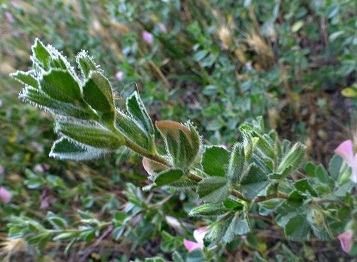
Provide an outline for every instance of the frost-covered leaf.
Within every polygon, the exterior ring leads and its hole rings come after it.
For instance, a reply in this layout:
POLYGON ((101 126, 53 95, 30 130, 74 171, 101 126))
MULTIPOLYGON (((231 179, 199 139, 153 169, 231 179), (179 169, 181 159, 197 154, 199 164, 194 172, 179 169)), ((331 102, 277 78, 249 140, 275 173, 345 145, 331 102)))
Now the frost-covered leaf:
POLYGON ((50 97, 54 99, 62 102, 71 103, 75 103, 81 99, 81 91, 78 83, 74 76, 66 70, 58 69, 52 69, 41 77, 40 81, 40 89, 50 97))
POLYGON ((36 38, 35 43, 32 47, 32 51, 33 57, 34 62, 38 62, 45 70, 48 70, 50 66, 51 59, 51 55, 49 51, 39 39, 37 39, 36 38))
POLYGON ((113 150, 118 148, 123 145, 125 145, 125 141, 123 136, 115 135, 112 132, 100 127, 101 126, 96 126, 89 124, 79 123, 75 123, 67 121, 57 121, 55 129, 56 131, 73 140, 78 142, 95 148, 113 150))
POLYGON ((91 71, 91 72, 83 87, 83 97, 86 102, 94 109, 98 112, 103 121, 110 123, 114 123, 115 115, 115 108, 111 86, 107 78, 103 76, 100 72, 95 71, 91 71))
POLYGON ((80 145, 79 143, 74 143, 65 138, 62 137, 53 144, 51 151, 49 155, 52 157, 58 158, 64 160, 74 160, 76 161, 89 160, 97 158, 106 153, 106 151, 105 150, 101 150, 93 147, 89 147, 84 145, 80 145))
POLYGON ((92 58, 92 57, 89 56, 86 51, 81 51, 76 57, 77 64, 78 64, 83 76, 86 78, 89 77, 90 73, 90 71, 97 71, 99 70, 99 66, 96 65, 92 58))
POLYGON ((154 127, 151 120, 139 95, 136 91, 133 94, 127 98, 126 103, 127 110, 130 114, 140 125, 146 133, 148 137, 150 137, 154 135, 154 127))
POLYGON ((89 113, 81 107, 75 104, 62 102, 51 98, 46 94, 40 90, 32 87, 26 87, 19 96, 22 99, 26 101, 34 104, 48 111, 58 115, 64 116, 68 116, 84 120, 89 120, 91 117, 90 113, 89 113))
POLYGON ((201 145, 201 141, 199 136, 197 132, 193 126, 189 123, 186 125, 173 121, 156 121, 156 126, 165 140, 166 149, 170 156, 172 161, 172 163, 175 167, 187 170, 196 158, 200 150, 201 145))
POLYGON ((35 88, 39 88, 39 84, 36 78, 32 75, 30 71, 28 72, 18 71, 9 75, 11 76, 21 83, 32 87, 35 88))
POLYGON ((116 116, 115 127, 126 137, 132 141, 130 142, 132 142, 145 149, 149 149, 149 139, 145 133, 137 124, 133 119, 133 118, 120 111, 117 111, 116 116))

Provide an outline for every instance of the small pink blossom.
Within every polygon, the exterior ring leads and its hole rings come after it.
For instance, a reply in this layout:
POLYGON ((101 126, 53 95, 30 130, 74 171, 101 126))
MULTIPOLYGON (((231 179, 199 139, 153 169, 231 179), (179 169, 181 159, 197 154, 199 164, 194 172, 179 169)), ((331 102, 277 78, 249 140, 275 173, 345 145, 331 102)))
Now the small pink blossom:
POLYGON ((53 200, 50 196, 50 191, 48 187, 45 187, 42 192, 40 198, 40 209, 44 209, 48 208, 50 204, 53 200))
POLYGON ((194 229, 193 235, 195 239, 198 242, 195 242, 184 239, 184 245, 188 251, 189 252, 191 252, 196 249, 203 249, 204 247, 204 243, 203 241, 206 234, 208 233, 207 228, 208 227, 202 227, 195 230, 194 229))
POLYGON ((43 167, 41 166, 43 165, 38 164, 36 166, 35 164, 34 170, 38 172, 43 174, 45 171, 43 167))
POLYGON ((167 33, 167 30, 164 24, 163 23, 159 23, 158 26, 161 32, 163 33, 167 33))
POLYGON ((6 11, 5 10, 5 14, 6 20, 10 23, 15 23, 16 22, 13 16, 10 12, 6 11))
POLYGON ((354 155, 352 142, 351 140, 347 140, 343 142, 333 151, 337 154, 342 157, 347 164, 348 166, 352 168, 351 180, 355 183, 357 183, 357 154, 354 155))
POLYGON ((122 71, 117 71, 115 75, 115 76, 118 81, 122 81, 124 78, 124 72, 122 71))
POLYGON ((248 71, 251 71, 253 69, 252 62, 250 61, 246 63, 245 66, 248 71))
POLYGON ((1 187, 0 188, 0 200, 4 203, 6 204, 10 202, 12 197, 12 196, 11 192, 6 189, 7 188, 1 187))
POLYGON ((146 31, 143 31, 142 33, 142 37, 145 42, 151 44, 153 43, 154 39, 152 34, 146 31))
POLYGON ((353 234, 352 230, 347 230, 347 231, 338 235, 338 238, 341 244, 342 249, 347 253, 349 253, 351 250, 353 244, 353 240, 352 238, 353 234))

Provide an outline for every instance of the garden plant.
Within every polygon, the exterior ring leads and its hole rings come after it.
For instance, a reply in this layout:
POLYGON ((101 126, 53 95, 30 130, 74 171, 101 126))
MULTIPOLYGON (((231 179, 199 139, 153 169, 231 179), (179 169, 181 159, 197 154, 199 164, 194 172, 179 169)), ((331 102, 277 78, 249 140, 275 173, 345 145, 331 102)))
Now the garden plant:
MULTIPOLYGON (((302 99, 320 92, 331 93, 332 86, 342 82, 339 91, 351 100, 339 96, 340 103, 351 103, 349 110, 353 119, 355 89, 357 37, 353 31, 353 2, 333 1, 329 3, 294 1, 288 3, 277 1, 243 1, 233 7, 240 15, 236 17, 217 1, 200 1, 184 4, 177 1, 140 1, 133 3, 124 1, 109 1, 102 6, 113 20, 94 23, 123 31, 120 53, 114 46, 107 61, 100 41, 109 36, 94 37, 81 32, 71 32, 70 39, 80 49, 88 46, 89 51, 82 50, 76 54, 64 40, 51 39, 70 56, 66 57, 59 49, 38 39, 32 44, 31 65, 10 74, 22 87, 18 98, 31 105, 22 110, 11 107, 1 115, 6 120, 12 117, 14 129, 7 129, 7 139, 2 142, 8 162, 0 162, 0 194, 3 231, 0 254, 9 261, 21 253, 29 254, 30 260, 52 257, 65 260, 100 261, 238 261, 267 261, 348 259, 357 255, 357 156, 354 152, 354 132, 335 142, 329 152, 322 154, 315 139, 331 135, 303 124, 309 107, 302 99), (314 21, 318 17, 330 31, 325 36, 326 54, 338 54, 340 71, 331 69, 330 61, 315 61, 314 48, 320 47, 314 21), (29 143, 27 137, 18 138, 19 130, 35 138, 39 127, 48 131, 37 141, 31 141, 30 150, 26 146, 15 154, 20 140, 29 143), (244 41, 233 35, 235 26, 247 29, 244 41), (111 69, 117 51, 120 61, 116 70, 111 69), (47 125, 53 121, 55 136, 47 125), (175 10, 181 10, 180 18, 175 16, 175 10), (185 55, 186 49, 193 53, 192 57, 185 55), (264 15, 261 9, 272 11, 264 15), (292 117, 299 121, 288 123, 292 117), (149 16, 157 11, 157 17, 149 16), (103 61, 102 68, 97 61, 103 61), (289 123, 291 132, 286 130, 289 123)), ((90 5, 81 0, 72 5, 59 1, 54 1, 64 12, 80 11, 86 30, 93 14, 90 5)), ((313 111, 306 122, 314 124, 319 117, 335 118, 329 111, 330 102, 324 97, 317 99, 316 107, 323 116, 313 111)), ((16 15, 23 3, 14 1, 2 7, 10 24, 16 23, 15 18, 27 19, 23 12, 16 15)), ((47 1, 34 1, 39 5, 47 1)))

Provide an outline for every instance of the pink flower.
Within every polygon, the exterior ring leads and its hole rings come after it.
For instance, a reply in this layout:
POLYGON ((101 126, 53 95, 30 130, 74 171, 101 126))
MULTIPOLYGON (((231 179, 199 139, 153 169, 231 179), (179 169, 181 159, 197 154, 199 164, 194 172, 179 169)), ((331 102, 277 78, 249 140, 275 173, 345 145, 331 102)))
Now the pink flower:
POLYGON ((152 34, 146 31, 143 31, 142 33, 142 37, 145 42, 151 44, 153 43, 154 39, 152 34))
POLYGON ((250 61, 246 63, 245 66, 248 71, 251 71, 253 69, 252 62, 250 61))
POLYGON ((40 173, 44 173, 45 171, 43 167, 39 164, 37 164, 36 166, 35 164, 34 170, 40 173))
POLYGON ((124 78, 124 72, 123 71, 120 71, 116 72, 115 76, 118 81, 122 81, 124 78))
POLYGON ((163 33, 167 33, 167 30, 164 24, 162 23, 158 23, 158 26, 161 32, 163 33))
POLYGON ((204 244, 203 240, 206 234, 208 233, 206 225, 205 227, 197 228, 199 229, 194 230, 193 235, 195 239, 198 242, 194 242, 184 239, 184 245, 188 251, 189 252, 191 252, 196 249, 202 249, 204 248, 204 244))
POLYGON ((5 16, 6 20, 10 23, 15 23, 16 22, 13 16, 10 12, 6 11, 5 12, 5 16))
POLYGON ((341 244, 342 249, 347 253, 349 253, 351 249, 353 244, 353 240, 352 238, 353 234, 352 230, 347 230, 347 231, 338 235, 338 238, 341 244))
POLYGON ((343 142, 333 151, 344 159, 348 166, 352 168, 351 180, 355 183, 357 183, 357 154, 354 155, 353 149, 352 142, 351 140, 347 140, 343 142))
POLYGON ((0 200, 4 203, 6 204, 9 203, 12 197, 12 195, 8 190, 3 187, 0 187, 0 200))

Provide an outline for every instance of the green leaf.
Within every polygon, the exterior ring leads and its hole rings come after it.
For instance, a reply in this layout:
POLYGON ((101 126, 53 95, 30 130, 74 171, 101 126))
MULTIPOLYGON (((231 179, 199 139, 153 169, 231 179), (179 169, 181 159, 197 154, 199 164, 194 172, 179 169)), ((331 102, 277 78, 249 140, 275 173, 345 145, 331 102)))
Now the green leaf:
POLYGON ((93 60, 93 58, 89 56, 85 50, 83 50, 76 56, 76 60, 78 65, 81 70, 82 74, 85 78, 88 78, 90 74, 90 71, 100 71, 99 66, 97 66, 93 60))
POLYGON ((116 221, 122 222, 127 218, 127 214, 124 212, 120 211, 116 211, 114 214, 114 217, 116 221))
POLYGON ((231 153, 229 164, 227 178, 233 183, 237 183, 240 179, 242 175, 245 162, 245 155, 243 145, 242 143, 236 143, 231 153))
POLYGON ((197 193, 203 201, 213 203, 218 203, 224 201, 229 195, 229 191, 228 180, 224 177, 207 177, 198 183, 197 193))
POLYGON ((332 187, 334 184, 328 173, 325 168, 324 168, 322 164, 319 164, 316 169, 315 171, 315 175, 319 180, 321 182, 324 184, 328 185, 332 187))
POLYGON ((341 167, 343 163, 343 159, 339 156, 338 155, 334 155, 331 159, 328 166, 328 170, 331 176, 334 181, 337 181, 339 176, 341 167))
POLYGON ((58 216, 51 212, 48 212, 47 217, 47 219, 55 229, 65 229, 67 226, 67 222, 62 218, 58 216))
POLYGON ((240 187, 239 189, 245 198, 250 199, 252 199, 257 196, 257 195, 264 187, 268 185, 269 181, 267 175, 263 170, 253 163, 249 166, 249 170, 242 176, 240 183, 240 187))
POLYGON ((39 84, 37 80, 31 73, 31 71, 29 72, 18 71, 9 75, 14 78, 21 83, 32 87, 35 88, 39 88, 39 84))
POLYGON ((137 124, 131 117, 120 111, 117 111, 116 117, 115 126, 121 133, 135 144, 136 144, 141 147, 148 150, 149 148, 149 139, 146 134, 137 124))
POLYGON ((31 245, 37 244, 37 245, 42 241, 40 240, 47 239, 48 239, 50 235, 49 233, 43 233, 45 234, 39 233, 41 234, 38 234, 34 236, 32 236, 26 239, 26 242, 31 245))
POLYGON ((298 168, 302 162, 304 158, 305 154, 305 148, 306 148, 303 144, 299 143, 296 143, 285 155, 283 159, 281 161, 277 169, 278 172, 282 172, 290 166, 292 167, 291 173, 292 172, 298 168))
POLYGON ((246 234, 250 231, 250 227, 249 222, 247 218, 244 213, 245 212, 236 212, 233 217, 229 224, 229 225, 222 239, 224 243, 228 243, 234 240, 235 236, 238 235, 242 235, 246 234))
POLYGON ((273 147, 273 142, 269 136, 265 135, 261 136, 262 135, 257 135, 258 139, 256 143, 255 148, 260 157, 264 159, 274 159, 275 155, 275 151, 273 147))
POLYGON ((201 141, 199 136, 197 132, 189 122, 186 126, 180 123, 173 121, 156 121, 156 126, 165 140, 166 149, 170 156, 173 166, 184 170, 188 170, 190 166, 195 160, 201 146, 201 141))
POLYGON ((40 89, 50 97, 54 99, 63 102, 70 103, 74 103, 81 100, 81 91, 79 85, 77 81, 73 75, 67 71, 60 69, 52 69, 41 77, 40 81, 40 89))
POLYGON ((242 210, 244 206, 241 201, 239 202, 230 198, 227 198, 223 203, 224 206, 232 210, 239 211, 241 211, 242 210))
POLYGON ((172 258, 174 262, 185 262, 181 255, 175 250, 172 255, 172 258))
POLYGON ((45 93, 38 89, 30 87, 26 87, 19 96, 22 99, 31 103, 33 103, 37 106, 42 107, 46 110, 55 114, 63 116, 68 116, 84 120, 88 120, 91 119, 91 115, 86 111, 80 107, 75 104, 61 102, 57 100, 51 98, 45 94, 45 93))
POLYGON ((306 217, 302 215, 298 214, 288 219, 290 220, 285 224, 284 229, 285 235, 292 239, 297 240, 307 240, 309 237, 310 226, 308 221, 306 217))
POLYGON ((338 37, 344 34, 346 32, 343 30, 339 30, 341 31, 337 31, 331 34, 330 34, 329 38, 330 42, 331 42, 335 41, 338 37))
POLYGON ((68 255, 70 251, 71 251, 73 247, 75 242, 76 242, 77 239, 75 238, 73 238, 67 245, 65 249, 64 248, 64 252, 67 256, 68 255))
POLYGON ((314 197, 318 197, 319 196, 318 194, 313 187, 313 185, 311 185, 311 181, 308 179, 301 179, 295 182, 294 183, 294 187, 299 190, 299 191, 303 193, 308 192, 314 197))
POLYGON ((51 54, 39 39, 37 39, 36 38, 35 43, 32 47, 32 51, 34 62, 38 62, 45 70, 49 70, 50 65, 51 61, 51 54))
POLYGON ((304 172, 311 177, 315 177, 315 175, 316 165, 311 162, 307 162, 304 167, 304 172))
POLYGON ((126 103, 127 110, 134 119, 138 122, 145 132, 149 138, 154 135, 154 127, 151 120, 139 95, 136 91, 132 94, 132 95, 127 98, 126 103))
POLYGON ((192 209, 189 213, 189 216, 198 217, 215 217, 226 213, 230 211, 230 209, 226 207, 221 203, 208 203, 201 205, 192 209))
POLYGON ((123 226, 118 226, 120 227, 116 227, 113 231, 112 236, 113 234, 113 239, 116 241, 118 241, 123 234, 125 229, 123 226))
POLYGON ((206 147, 203 153, 202 158, 201 164, 205 173, 211 176, 225 176, 228 165, 230 155, 228 151, 221 147, 217 146, 209 146, 211 147, 206 147))
POLYGON ((42 238, 37 244, 37 245, 39 249, 39 250, 43 251, 47 246, 52 237, 51 234, 44 234, 42 238))
POLYGON ((160 257, 154 257, 150 258, 145 258, 145 262, 166 262, 166 260, 160 257))
POLYGON ((178 169, 170 169, 162 171, 158 174, 154 181, 157 186, 160 186, 169 185, 174 182, 179 180, 183 175, 184 174, 182 170, 178 169))
POLYGON ((197 182, 195 182, 190 179, 186 177, 181 177, 180 179, 170 184, 170 187, 179 190, 183 191, 185 190, 192 189, 196 186, 197 182))
POLYGON ((86 145, 97 148, 102 149, 114 150, 125 144, 125 140, 123 136, 119 135, 115 135, 110 131, 99 126, 92 125, 89 123, 77 123, 65 121, 57 121, 55 129, 56 131, 73 140, 86 145))
POLYGON ((115 108, 112 91, 110 83, 107 78, 100 73, 96 71, 91 71, 88 78, 83 87, 83 98, 92 108, 101 113, 102 120, 109 123, 113 123, 115 118, 115 108))
POLYGON ((246 161, 248 161, 251 159, 253 152, 254 145, 253 144, 253 138, 250 132, 245 130, 241 130, 242 137, 243 139, 242 143, 244 148, 244 153, 246 161))
POLYGON ((286 177, 291 174, 291 172, 293 169, 292 165, 287 166, 284 170, 280 172, 276 172, 269 174, 269 178, 272 179, 276 179, 280 180, 286 177))
POLYGON ((62 137, 54 143, 51 149, 50 156, 51 157, 53 157, 65 160, 74 160, 78 161, 85 160, 89 160, 100 157, 102 155, 107 152, 93 147, 89 147, 85 145, 81 145, 78 143, 74 143, 63 137, 62 137))
POLYGON ((56 241, 63 240, 67 240, 71 239, 75 237, 77 237, 78 233, 76 232, 63 232, 65 233, 61 233, 54 237, 53 240, 56 241))
POLYGON ((281 203, 280 199, 269 199, 271 200, 262 201, 264 202, 259 202, 259 214, 263 216, 267 216, 275 212, 275 211, 281 203))
POLYGON ((291 30, 293 33, 294 33, 298 31, 303 27, 304 23, 304 22, 303 20, 299 20, 297 21, 292 25, 291 30))

